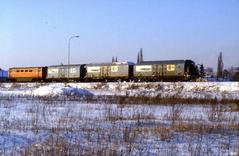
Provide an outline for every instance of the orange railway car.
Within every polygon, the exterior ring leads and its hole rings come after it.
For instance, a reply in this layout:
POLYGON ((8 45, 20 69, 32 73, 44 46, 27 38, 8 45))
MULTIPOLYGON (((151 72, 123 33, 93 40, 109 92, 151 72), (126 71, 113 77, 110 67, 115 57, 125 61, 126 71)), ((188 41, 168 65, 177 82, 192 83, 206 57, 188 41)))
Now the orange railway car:
POLYGON ((9 77, 8 77, 10 81, 24 82, 43 81, 46 79, 47 71, 47 67, 20 67, 18 68, 10 68, 8 74, 9 77))

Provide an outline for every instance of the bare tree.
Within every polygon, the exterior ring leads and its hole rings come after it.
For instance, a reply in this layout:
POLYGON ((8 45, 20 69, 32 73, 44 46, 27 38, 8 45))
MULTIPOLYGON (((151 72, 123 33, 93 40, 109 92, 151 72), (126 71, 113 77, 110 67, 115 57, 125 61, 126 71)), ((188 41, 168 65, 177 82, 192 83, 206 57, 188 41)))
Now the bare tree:
POLYGON ((223 76, 223 66, 224 66, 222 58, 222 52, 220 52, 218 59, 217 72, 217 79, 220 78, 224 77, 223 76))
POLYGON ((144 58, 143 60, 143 49, 141 47, 140 50, 138 53, 137 58, 137 62, 138 64, 142 62, 143 62, 144 58))
POLYGON ((140 62, 140 57, 138 52, 137 59, 137 64, 141 63, 140 62))
POLYGON ((200 77, 202 77, 202 79, 205 75, 205 70, 203 64, 201 64, 200 67, 200 77))
POLYGON ((115 59, 113 55, 112 59, 112 63, 115 62, 115 59))
POLYGON ((144 61, 143 56, 143 50, 144 49, 140 48, 140 62, 143 62, 144 61))

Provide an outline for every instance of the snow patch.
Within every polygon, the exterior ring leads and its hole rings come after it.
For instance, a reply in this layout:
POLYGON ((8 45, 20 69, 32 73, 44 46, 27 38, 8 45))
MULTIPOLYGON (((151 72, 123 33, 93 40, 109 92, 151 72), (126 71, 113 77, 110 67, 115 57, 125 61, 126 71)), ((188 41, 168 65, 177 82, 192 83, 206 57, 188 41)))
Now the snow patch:
POLYGON ((55 85, 51 85, 47 86, 41 86, 38 88, 34 90, 33 89, 32 95, 37 96, 55 96, 64 95, 77 96, 75 95, 80 96, 90 96, 94 95, 90 92, 84 89, 76 88, 70 86, 66 87, 55 85))
POLYGON ((123 95, 132 96, 148 96, 153 97, 157 96, 164 97, 175 97, 188 98, 211 99, 215 98, 220 99, 239 99, 239 82, 165 82, 147 83, 143 83, 124 82, 120 83, 24 83, 16 84, 12 83, 0 84, 0 96, 30 96, 60 96, 64 95, 69 96, 82 96, 105 95, 112 95, 125 96, 123 95))

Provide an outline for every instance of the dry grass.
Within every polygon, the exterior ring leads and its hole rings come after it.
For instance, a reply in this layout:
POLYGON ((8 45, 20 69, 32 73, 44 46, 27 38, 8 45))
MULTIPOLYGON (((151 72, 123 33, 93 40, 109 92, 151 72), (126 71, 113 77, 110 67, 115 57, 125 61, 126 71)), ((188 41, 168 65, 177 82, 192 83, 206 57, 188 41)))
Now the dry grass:
MULTIPOLYGON (((166 112, 162 119, 158 119, 153 109, 149 109, 155 100, 156 105, 161 103, 156 103, 156 99, 152 99, 153 102, 146 98, 138 100, 133 97, 120 97, 108 97, 93 99, 97 97, 86 97, 82 98, 74 97, 67 97, 67 99, 62 99, 62 97, 46 98, 46 97, 30 99, 33 104, 26 108, 27 120, 14 119, 11 123, 8 119, 11 114, 11 109, 15 107, 10 99, 0 100, 0 107, 6 109, 5 116, 0 119, 2 133, 10 133, 16 130, 20 132, 24 132, 31 131, 37 136, 43 131, 48 134, 46 138, 29 144, 29 146, 25 147, 20 150, 21 155, 104 155, 108 156, 121 155, 149 155, 153 147, 156 153, 161 153, 161 155, 173 155, 177 154, 177 137, 174 136, 180 133, 180 137, 185 138, 186 142, 187 150, 191 155, 204 155, 211 150, 208 146, 206 150, 203 147, 203 138, 209 135, 214 134, 222 135, 222 138, 238 132, 239 127, 233 114, 236 105, 208 104, 206 113, 208 120, 207 122, 192 119, 188 119, 183 116, 184 105, 180 104, 169 104, 165 102, 170 109, 166 112), (100 100, 100 103, 102 114, 97 116, 93 119, 86 118, 83 111, 91 112, 94 107, 88 103, 88 107, 76 114, 72 113, 76 108, 69 101, 73 102, 80 101, 86 101, 90 102, 100 100), (57 116, 61 113, 60 117, 55 120, 53 125, 49 124, 47 116, 57 116), (112 105, 111 101, 116 101, 117 105, 112 105), (132 108, 130 112, 126 112, 127 108, 132 108), (157 146, 163 144, 163 149, 157 146), (57 110, 65 108, 63 112, 57 110), (150 140, 153 145, 148 145, 150 140), (41 123, 48 123, 46 125, 41 123)), ((20 149, 12 148, 11 155, 18 155, 20 149)), ((218 151, 222 153, 229 150, 218 147, 218 151)), ((230 143, 226 146, 232 148, 230 143)), ((216 155, 212 151, 210 155, 216 155)), ((23 102, 29 99, 24 98, 23 102)), ((2 155, 6 155, 3 150, 2 155)))

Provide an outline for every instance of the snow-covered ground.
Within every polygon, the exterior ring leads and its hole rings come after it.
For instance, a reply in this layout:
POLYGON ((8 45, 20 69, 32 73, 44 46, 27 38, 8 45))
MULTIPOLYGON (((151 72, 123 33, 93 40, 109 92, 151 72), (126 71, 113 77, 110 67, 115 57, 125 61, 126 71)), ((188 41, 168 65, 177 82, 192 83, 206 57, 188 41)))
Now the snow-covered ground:
POLYGON ((0 100, 0 153, 4 155, 19 155, 20 152, 27 153, 30 145, 32 149, 47 151, 49 149, 63 145, 56 145, 57 141, 61 139, 68 143, 74 153, 74 146, 76 146, 81 154, 87 151, 114 149, 117 154, 130 155, 172 155, 232 155, 239 152, 239 138, 238 131, 236 127, 239 123, 239 113, 232 111, 230 107, 203 105, 130 105, 104 104, 100 104, 94 103, 88 104, 75 101, 46 101, 21 99, 19 100, 0 100), (221 109, 224 111, 216 111, 221 109))
POLYGON ((162 97, 173 97, 188 98, 211 99, 215 98, 220 99, 239 99, 239 82, 179 82, 173 83, 167 82, 160 82, 158 83, 24 83, 22 84, 18 83, 14 83, 0 84, 0 96, 56 96, 68 95, 81 96, 106 95, 111 95, 144 96, 148 96, 153 97, 157 96, 162 97))
POLYGON ((174 97, 211 99, 215 98, 222 99, 239 99, 239 82, 234 82, 212 83, 204 82, 196 83, 192 82, 178 83, 167 83, 162 82, 158 83, 48 83, 10 83, 0 84, 0 155, 67 155, 80 155, 143 155, 147 156, 168 155, 237 155, 239 152, 239 108, 238 104, 215 104, 211 105, 195 104, 150 105, 144 104, 124 104, 105 103, 94 101, 94 103, 74 100, 69 101, 68 97, 98 97, 106 95, 139 96, 146 96, 153 97, 157 96, 166 97, 174 97), (65 97, 61 100, 47 97, 60 97, 65 97))

